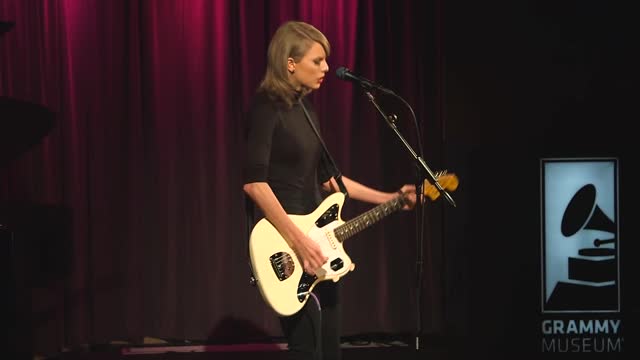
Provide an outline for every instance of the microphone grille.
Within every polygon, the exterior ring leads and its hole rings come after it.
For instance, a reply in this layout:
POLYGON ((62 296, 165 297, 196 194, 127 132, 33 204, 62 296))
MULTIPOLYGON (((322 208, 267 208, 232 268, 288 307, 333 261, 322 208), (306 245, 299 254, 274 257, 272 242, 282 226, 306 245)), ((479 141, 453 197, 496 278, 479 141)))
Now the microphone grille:
POLYGON ((346 74, 350 71, 348 69, 344 67, 341 67, 337 69, 336 72, 337 77, 344 80, 346 78, 346 74))

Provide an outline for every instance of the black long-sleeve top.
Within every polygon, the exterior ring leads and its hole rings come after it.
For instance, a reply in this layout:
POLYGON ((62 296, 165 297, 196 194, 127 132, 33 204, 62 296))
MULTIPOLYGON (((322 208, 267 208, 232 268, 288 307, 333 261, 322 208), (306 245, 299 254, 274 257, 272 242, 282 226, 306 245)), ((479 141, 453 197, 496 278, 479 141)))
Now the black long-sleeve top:
MULTIPOLYGON (((311 127, 300 104, 296 103, 289 109, 282 103, 270 98, 265 92, 258 92, 254 98, 248 113, 248 132, 247 137, 248 145, 244 170, 244 183, 267 182, 288 214, 307 214, 315 210, 322 200, 320 184, 326 182, 336 173, 314 131, 311 127)), ((308 100, 303 97, 302 101, 315 125, 316 129, 320 130, 316 113, 308 100)))

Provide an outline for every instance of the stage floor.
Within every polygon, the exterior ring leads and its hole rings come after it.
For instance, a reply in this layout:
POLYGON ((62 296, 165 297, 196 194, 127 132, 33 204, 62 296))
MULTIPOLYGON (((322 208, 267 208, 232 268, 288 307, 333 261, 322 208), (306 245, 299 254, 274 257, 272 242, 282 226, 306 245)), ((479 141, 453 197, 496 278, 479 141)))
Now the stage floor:
MULTIPOLYGON (((143 360, 152 359, 175 359, 188 360, 211 359, 246 360, 250 359, 271 360, 282 360, 287 359, 285 351, 248 351, 236 350, 238 351, 225 352, 221 351, 213 352, 194 352, 172 351, 160 353, 131 354, 127 355, 115 352, 111 353, 107 352, 87 352, 85 353, 73 352, 64 353, 56 357, 51 357, 46 359, 83 360, 103 360, 126 359, 134 360, 137 359, 143 360)), ((343 350, 343 360, 358 360, 362 359, 373 360, 386 360, 390 359, 397 360, 410 360, 427 359, 434 360, 453 359, 453 356, 444 351, 422 350, 416 351, 415 349, 395 347, 387 348, 348 348, 343 350)))
MULTIPOLYGON (((52 357, 46 357, 47 360, 102 360, 125 359, 129 360, 166 359, 181 359, 185 360, 212 359, 242 360, 249 359, 272 360, 287 359, 286 344, 275 342, 269 343, 231 344, 225 345, 190 345, 168 346, 163 344, 139 346, 104 346, 90 349, 67 351, 52 357)), ((453 358, 447 349, 433 345, 427 348, 417 350, 413 344, 409 346, 406 342, 399 341, 383 342, 342 343, 343 360, 365 359, 369 360, 388 359, 398 360, 411 359, 424 359, 439 360, 453 358)))

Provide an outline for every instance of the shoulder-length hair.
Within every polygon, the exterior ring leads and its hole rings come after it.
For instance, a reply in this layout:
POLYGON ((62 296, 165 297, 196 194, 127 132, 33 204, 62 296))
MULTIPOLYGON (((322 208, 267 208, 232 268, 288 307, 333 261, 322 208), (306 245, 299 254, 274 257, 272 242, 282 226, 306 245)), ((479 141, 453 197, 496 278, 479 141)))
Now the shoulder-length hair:
MULTIPOLYGON (((324 49, 327 56, 329 56, 330 50, 330 46, 329 42, 323 33, 313 26, 307 23, 298 21, 288 21, 280 26, 274 34, 268 47, 266 72, 258 90, 264 91, 271 97, 284 102, 287 106, 291 107, 299 95, 288 79, 289 74, 287 68, 288 58, 293 58, 295 62, 299 62, 304 55, 312 46, 316 42, 320 44, 324 49)), ((302 94, 303 96, 309 93, 311 89, 303 89, 302 94)))

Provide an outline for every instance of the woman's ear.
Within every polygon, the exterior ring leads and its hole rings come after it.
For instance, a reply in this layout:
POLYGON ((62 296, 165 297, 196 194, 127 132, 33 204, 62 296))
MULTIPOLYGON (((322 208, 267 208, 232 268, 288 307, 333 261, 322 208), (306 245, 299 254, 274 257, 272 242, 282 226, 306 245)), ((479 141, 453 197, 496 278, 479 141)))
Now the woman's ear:
POLYGON ((289 57, 287 61, 287 69, 292 75, 295 71, 295 62, 293 58, 289 57))

